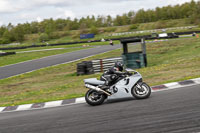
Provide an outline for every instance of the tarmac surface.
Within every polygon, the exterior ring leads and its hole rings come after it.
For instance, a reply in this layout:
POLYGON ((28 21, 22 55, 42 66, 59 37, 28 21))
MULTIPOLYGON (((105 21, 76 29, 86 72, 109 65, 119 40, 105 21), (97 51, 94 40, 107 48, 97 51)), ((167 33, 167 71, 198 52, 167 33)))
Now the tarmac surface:
POLYGON ((168 90, 154 92, 149 99, 141 100, 130 99, 113 101, 105 103, 103 105, 92 107, 85 103, 63 106, 52 108, 25 111, 0 113, 0 133, 13 133, 11 132, 20 133, 67 133, 65 132, 74 133, 95 133, 93 132, 102 133, 123 133, 121 132, 130 133, 173 133, 196 133, 200 132, 200 86, 199 84, 195 85, 168 90))
POLYGON ((98 46, 98 47, 81 50, 76 51, 68 53, 55 55, 42 58, 28 61, 10 65, 0 67, 0 79, 2 79, 17 75, 32 71, 43 68, 56 65, 74 61, 77 60, 90 56, 98 54, 119 48, 120 48, 120 45, 115 45, 113 46, 108 45, 104 46, 98 46))

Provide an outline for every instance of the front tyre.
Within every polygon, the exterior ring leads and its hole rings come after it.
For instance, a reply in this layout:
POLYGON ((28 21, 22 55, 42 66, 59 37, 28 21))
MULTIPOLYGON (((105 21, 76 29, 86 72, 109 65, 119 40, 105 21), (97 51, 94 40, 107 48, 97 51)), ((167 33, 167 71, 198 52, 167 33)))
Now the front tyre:
POLYGON ((87 91, 85 95, 85 99, 88 104, 94 106, 102 104, 106 98, 105 94, 97 92, 98 91, 92 90, 91 89, 87 91))
POLYGON ((140 82, 138 83, 133 87, 131 91, 133 96, 137 99, 144 99, 148 98, 151 94, 151 89, 148 84, 147 84, 144 82, 140 82))

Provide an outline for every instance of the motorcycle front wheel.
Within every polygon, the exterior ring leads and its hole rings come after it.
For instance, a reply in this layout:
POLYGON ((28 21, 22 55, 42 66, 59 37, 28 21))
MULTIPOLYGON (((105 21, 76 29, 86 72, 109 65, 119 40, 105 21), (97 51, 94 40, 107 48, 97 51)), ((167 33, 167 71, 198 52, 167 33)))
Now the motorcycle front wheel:
POLYGON ((97 92, 98 91, 92 90, 91 89, 87 91, 85 95, 85 99, 88 104, 94 106, 102 104, 106 98, 105 94, 97 92))
POLYGON ((148 98, 151 94, 151 87, 147 84, 144 82, 140 82, 138 83, 133 87, 131 91, 132 91, 132 95, 137 99, 144 99, 148 98))

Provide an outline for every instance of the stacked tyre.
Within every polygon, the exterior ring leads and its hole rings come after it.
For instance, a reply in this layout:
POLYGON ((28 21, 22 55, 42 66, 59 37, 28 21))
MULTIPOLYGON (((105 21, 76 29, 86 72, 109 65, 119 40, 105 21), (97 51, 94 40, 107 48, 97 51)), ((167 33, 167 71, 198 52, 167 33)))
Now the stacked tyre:
POLYGON ((77 64, 77 75, 93 74, 94 72, 93 66, 91 61, 84 61, 82 62, 77 64))
POLYGON ((84 75, 85 73, 85 64, 83 63, 78 63, 77 66, 77 75, 84 75))
POLYGON ((88 74, 94 74, 94 71, 92 61, 87 61, 86 63, 85 61, 86 66, 85 70, 86 68, 85 73, 88 74))

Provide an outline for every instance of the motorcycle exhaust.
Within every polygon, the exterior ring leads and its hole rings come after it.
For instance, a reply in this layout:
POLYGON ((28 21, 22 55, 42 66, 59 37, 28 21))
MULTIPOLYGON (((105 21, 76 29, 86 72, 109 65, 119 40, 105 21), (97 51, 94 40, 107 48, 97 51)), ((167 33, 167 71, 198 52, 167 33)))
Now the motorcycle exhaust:
POLYGON ((112 95, 107 92, 98 87, 93 86, 88 84, 85 84, 86 87, 97 91, 100 92, 102 92, 109 96, 112 95))

